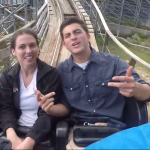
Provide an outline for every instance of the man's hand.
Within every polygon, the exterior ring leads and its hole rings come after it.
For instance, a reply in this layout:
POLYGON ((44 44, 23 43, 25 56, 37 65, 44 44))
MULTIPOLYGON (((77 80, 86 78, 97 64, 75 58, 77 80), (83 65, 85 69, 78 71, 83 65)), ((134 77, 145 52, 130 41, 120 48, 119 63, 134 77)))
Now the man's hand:
POLYGON ((132 72, 133 68, 131 65, 127 70, 126 76, 116 76, 111 79, 114 81, 116 82, 111 82, 110 83, 109 81, 108 86, 115 87, 119 88, 119 91, 123 96, 130 97, 134 96, 135 92, 136 84, 136 82, 133 76, 132 77, 132 72), (119 81, 117 82, 115 81, 119 81))
POLYGON ((52 110, 53 104, 54 106, 54 98, 53 98, 55 94, 55 92, 52 92, 44 96, 40 91, 36 90, 35 92, 37 96, 37 101, 40 106, 46 113, 50 114, 50 113, 52 110))

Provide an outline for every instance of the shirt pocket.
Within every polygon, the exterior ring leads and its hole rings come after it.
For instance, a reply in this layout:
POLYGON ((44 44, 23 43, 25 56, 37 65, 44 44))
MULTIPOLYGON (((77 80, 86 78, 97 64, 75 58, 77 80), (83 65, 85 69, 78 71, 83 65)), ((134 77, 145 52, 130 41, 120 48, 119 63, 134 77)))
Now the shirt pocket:
POLYGON ((111 94, 112 90, 112 88, 107 86, 107 85, 110 80, 107 80, 103 81, 96 81, 95 84, 95 96, 100 97, 104 97, 102 98, 106 97, 111 94))
POLYGON ((80 84, 75 84, 71 86, 64 84, 63 87, 65 93, 68 101, 69 101, 70 105, 73 103, 80 101, 81 95, 80 84))

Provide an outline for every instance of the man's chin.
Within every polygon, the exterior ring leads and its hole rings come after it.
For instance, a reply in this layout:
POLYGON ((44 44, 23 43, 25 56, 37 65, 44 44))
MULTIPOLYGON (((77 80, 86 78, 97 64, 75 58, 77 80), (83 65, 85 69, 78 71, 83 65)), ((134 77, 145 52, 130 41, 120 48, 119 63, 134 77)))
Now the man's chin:
POLYGON ((74 50, 73 49, 72 54, 77 55, 79 55, 83 53, 83 50, 74 50))

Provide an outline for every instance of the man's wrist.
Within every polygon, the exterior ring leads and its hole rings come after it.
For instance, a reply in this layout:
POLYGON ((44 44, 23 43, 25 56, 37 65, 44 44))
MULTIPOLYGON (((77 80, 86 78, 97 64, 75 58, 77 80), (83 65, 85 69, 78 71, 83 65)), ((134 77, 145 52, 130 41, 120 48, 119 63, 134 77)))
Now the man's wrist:
POLYGON ((150 98, 150 88, 147 84, 143 84, 138 82, 136 82, 134 94, 133 96, 139 100, 146 100, 150 98))
POLYGON ((137 95, 137 93, 139 86, 138 84, 140 83, 136 82, 135 82, 134 95, 132 96, 136 97, 137 95))

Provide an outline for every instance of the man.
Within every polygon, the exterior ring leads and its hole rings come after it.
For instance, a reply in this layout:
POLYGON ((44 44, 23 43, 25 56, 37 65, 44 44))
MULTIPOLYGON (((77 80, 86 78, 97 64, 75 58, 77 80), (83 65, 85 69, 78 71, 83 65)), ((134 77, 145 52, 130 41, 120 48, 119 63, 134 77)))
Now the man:
POLYGON ((123 111, 126 99, 126 98, 130 97, 134 97, 140 101, 150 100, 150 87, 145 81, 140 79, 139 75, 134 71, 132 67, 127 64, 117 56, 110 54, 100 53, 91 48, 89 43, 90 41, 90 36, 87 28, 83 21, 77 18, 70 18, 63 22, 60 28, 60 32, 64 45, 71 53, 70 58, 60 64, 58 68, 60 70, 63 92, 65 93, 66 99, 62 98, 62 104, 53 105, 53 98, 51 98, 55 93, 51 93, 45 96, 41 96, 40 92, 37 92, 38 98, 39 103, 44 110, 49 114, 55 116, 60 116, 67 115, 68 113, 80 123, 86 122, 90 124, 101 123, 106 123, 107 126, 120 128, 121 130, 127 126, 122 122, 123 111))

